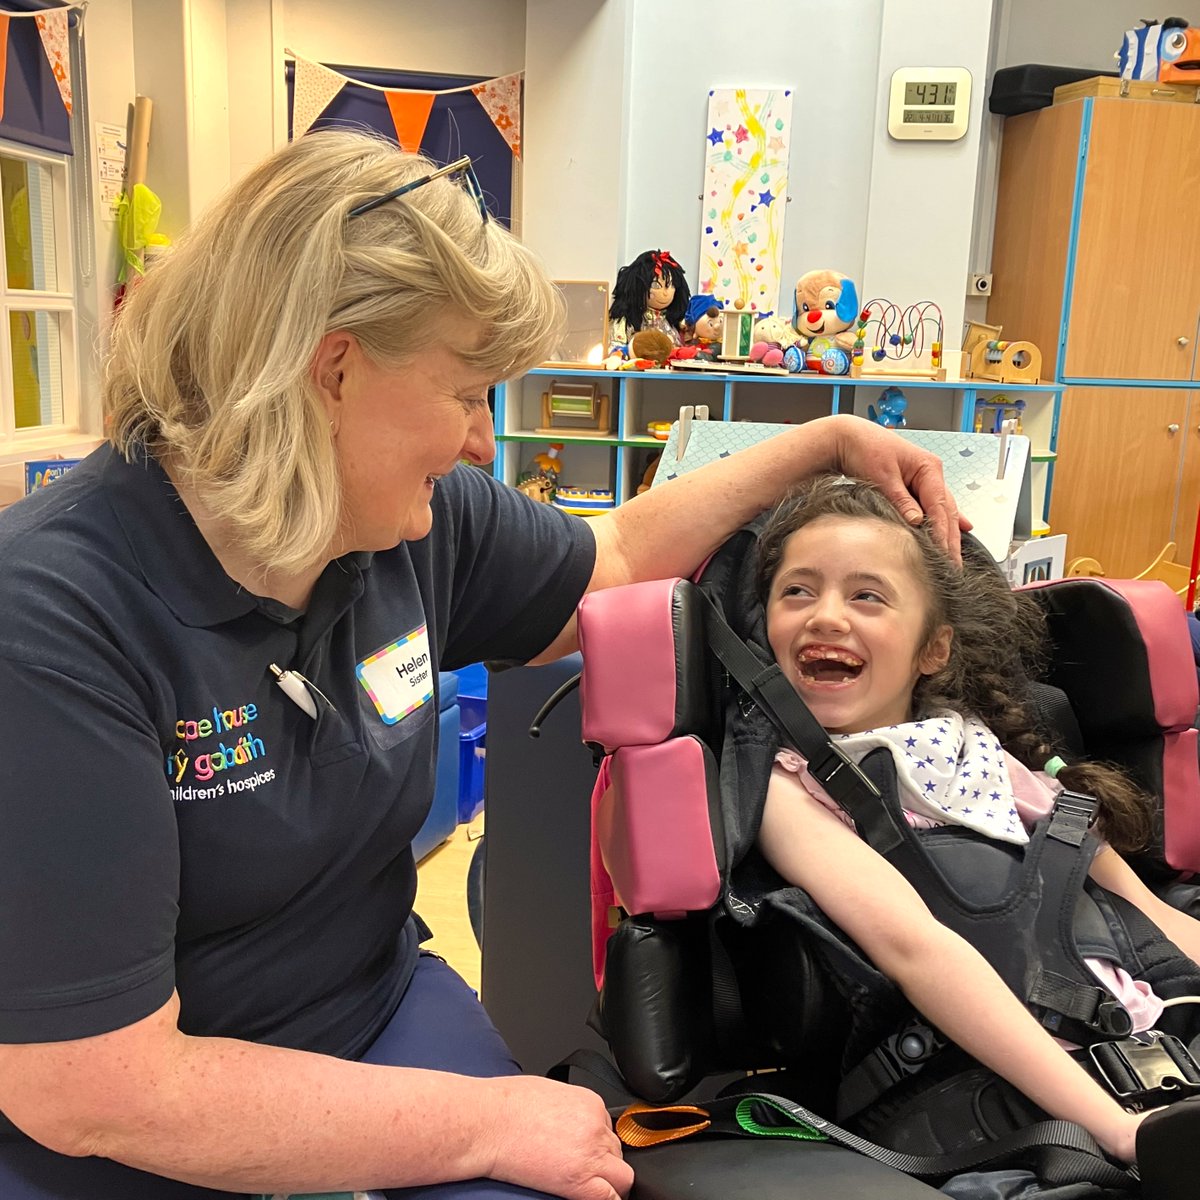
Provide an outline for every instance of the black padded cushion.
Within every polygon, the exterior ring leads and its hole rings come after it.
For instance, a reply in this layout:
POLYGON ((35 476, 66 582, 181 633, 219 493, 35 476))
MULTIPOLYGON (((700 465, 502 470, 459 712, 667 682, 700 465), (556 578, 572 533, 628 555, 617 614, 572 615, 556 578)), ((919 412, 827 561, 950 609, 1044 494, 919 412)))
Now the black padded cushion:
POLYGON ((636 1175, 631 1200, 936 1200, 942 1193, 913 1178, 849 1150, 826 1143, 737 1138, 702 1138, 626 1152, 636 1175))

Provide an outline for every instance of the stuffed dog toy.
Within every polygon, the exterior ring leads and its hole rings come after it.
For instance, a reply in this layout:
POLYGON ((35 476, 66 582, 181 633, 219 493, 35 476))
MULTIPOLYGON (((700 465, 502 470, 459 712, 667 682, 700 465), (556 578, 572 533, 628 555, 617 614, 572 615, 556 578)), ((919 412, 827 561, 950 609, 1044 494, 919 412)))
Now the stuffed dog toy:
POLYGON ((859 316, 859 303, 855 285, 848 277, 834 270, 818 269, 806 273, 798 280, 795 291, 795 309, 793 325, 805 344, 817 337, 828 337, 841 349, 852 350, 855 339, 855 329, 859 316))

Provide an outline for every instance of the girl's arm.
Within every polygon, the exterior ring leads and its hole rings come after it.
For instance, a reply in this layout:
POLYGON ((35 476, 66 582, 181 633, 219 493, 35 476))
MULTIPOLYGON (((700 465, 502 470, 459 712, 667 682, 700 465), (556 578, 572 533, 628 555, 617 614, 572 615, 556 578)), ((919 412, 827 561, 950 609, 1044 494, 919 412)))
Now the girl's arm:
POLYGON ((1096 856, 1089 871, 1091 879, 1109 891, 1121 896, 1137 907, 1181 950, 1194 961, 1200 962, 1200 921, 1172 906, 1149 890, 1124 859, 1109 847, 1104 846, 1096 856))
POLYGON ((807 891, 828 917, 853 939, 879 970, 893 980, 917 1009, 946 1036, 1016 1087, 1051 1115, 1083 1125, 1107 1152, 1128 1162, 1134 1159, 1136 1130, 1142 1116, 1127 1113, 1052 1040, 981 955, 964 939, 938 922, 906 879, 832 813, 813 800, 795 775, 776 766, 770 782, 760 836, 760 849, 782 877, 807 891))

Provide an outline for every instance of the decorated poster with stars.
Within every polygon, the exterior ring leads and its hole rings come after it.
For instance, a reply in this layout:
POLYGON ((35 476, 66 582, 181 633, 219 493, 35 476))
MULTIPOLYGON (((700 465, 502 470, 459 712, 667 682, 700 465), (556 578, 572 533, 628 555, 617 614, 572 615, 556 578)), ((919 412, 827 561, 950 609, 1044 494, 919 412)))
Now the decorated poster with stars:
POLYGON ((715 89, 710 91, 706 141, 706 164, 701 227, 699 291, 719 298, 727 308, 740 299, 744 307, 757 312, 773 312, 778 304, 786 201, 792 90, 715 89))

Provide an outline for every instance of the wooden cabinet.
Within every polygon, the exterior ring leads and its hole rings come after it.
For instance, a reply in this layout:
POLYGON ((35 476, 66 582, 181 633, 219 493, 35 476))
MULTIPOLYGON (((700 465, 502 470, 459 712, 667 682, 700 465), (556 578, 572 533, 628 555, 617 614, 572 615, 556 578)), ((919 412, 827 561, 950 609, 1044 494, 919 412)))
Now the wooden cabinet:
POLYGON ((1094 556, 1111 576, 1135 574, 1149 565, 1167 542, 1175 540, 1189 556, 1200 496, 1200 377, 1200 203, 1200 107, 1118 97, 1078 100, 1005 121, 992 264, 994 282, 987 320, 1003 326, 1005 338, 1032 340, 1043 352, 1044 373, 1069 385, 1063 395, 1050 515, 1051 529, 1068 534, 1068 557, 1094 556))
POLYGON ((1110 577, 1131 577, 1148 566, 1171 539, 1190 552, 1200 494, 1200 433, 1193 427, 1200 423, 1200 404, 1189 391, 1173 389, 1067 388, 1062 399, 1058 453, 1050 512, 1051 529, 1068 534, 1068 557, 1096 557, 1110 577))
POLYGON ((1045 374, 1065 381, 1104 382, 1132 380, 1193 381, 1197 376, 1196 339, 1200 313, 1200 106, 1114 98, 1081 100, 1010 118, 1005 123, 992 263, 994 284, 988 307, 988 322, 1003 325, 1005 337, 1034 341, 1042 351, 1045 374))

